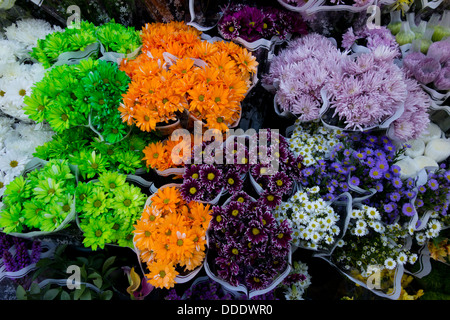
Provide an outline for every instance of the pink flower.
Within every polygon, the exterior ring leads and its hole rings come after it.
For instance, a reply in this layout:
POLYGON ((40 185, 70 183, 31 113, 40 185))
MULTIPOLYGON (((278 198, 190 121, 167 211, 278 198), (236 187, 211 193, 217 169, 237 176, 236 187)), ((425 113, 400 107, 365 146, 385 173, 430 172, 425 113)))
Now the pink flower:
POLYGON ((432 58, 427 57, 423 59, 414 67, 413 72, 414 76, 419 82, 424 84, 428 84, 432 82, 436 79, 439 74, 441 70, 441 67, 440 62, 432 58))
POLYGON ((450 90, 450 66, 445 66, 447 67, 442 68, 437 78, 435 79, 434 84, 437 90, 450 90))

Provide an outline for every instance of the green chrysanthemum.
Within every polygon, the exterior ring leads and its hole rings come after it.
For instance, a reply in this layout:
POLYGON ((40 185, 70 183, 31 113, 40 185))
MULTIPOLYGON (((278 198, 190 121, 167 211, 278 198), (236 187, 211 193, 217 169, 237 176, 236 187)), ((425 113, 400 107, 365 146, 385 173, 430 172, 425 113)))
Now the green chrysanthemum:
POLYGON ((106 192, 100 187, 94 187, 91 193, 87 198, 82 208, 82 214, 79 216, 84 218, 87 216, 95 218, 103 214, 107 213, 110 208, 112 200, 108 196, 106 192))
POLYGON ((62 182, 58 182, 57 180, 50 178, 46 178, 38 181, 36 185, 32 190, 33 197, 38 200, 48 203, 63 195, 64 191, 64 187, 62 186, 62 182))
POLYGON ((107 171, 99 176, 99 180, 96 184, 101 186, 106 190, 113 193, 121 187, 126 184, 126 176, 117 172, 107 171))
POLYGON ((115 191, 112 206, 117 212, 117 214, 124 216, 130 216, 134 215, 136 211, 141 211, 146 200, 145 195, 141 192, 140 188, 134 186, 129 184, 125 184, 119 188, 115 191))
POLYGON ((23 209, 20 203, 15 203, 3 209, 0 213, 0 228, 2 228, 5 233, 17 232, 21 232, 23 229, 23 209))
POLYGON ((22 176, 18 176, 12 181, 8 184, 4 192, 3 198, 2 200, 5 205, 10 205, 18 203, 21 203, 27 199, 30 195, 31 191, 31 187, 28 181, 22 176))
POLYGON ((76 198, 76 208, 77 212, 81 211, 84 205, 91 194, 95 186, 92 183, 80 182, 77 185, 75 192, 76 198))
POLYGON ((106 221, 106 218, 103 217, 99 219, 86 219, 81 225, 81 229, 83 230, 84 234, 83 244, 87 247, 91 247, 93 250, 97 250, 99 248, 104 249, 105 245, 111 243, 113 238, 113 233, 112 228, 113 224, 106 221))
POLYGON ((41 227, 42 221, 44 218, 44 213, 46 212, 47 208, 47 204, 41 201, 34 199, 30 199, 32 200, 28 201, 23 204, 24 208, 23 213, 24 218, 28 226, 39 229, 41 227))
POLYGON ((139 168, 146 167, 143 165, 141 153, 127 150, 120 153, 120 157, 117 155, 114 156, 114 159, 117 161, 119 170, 120 170, 126 173, 133 173, 139 168))

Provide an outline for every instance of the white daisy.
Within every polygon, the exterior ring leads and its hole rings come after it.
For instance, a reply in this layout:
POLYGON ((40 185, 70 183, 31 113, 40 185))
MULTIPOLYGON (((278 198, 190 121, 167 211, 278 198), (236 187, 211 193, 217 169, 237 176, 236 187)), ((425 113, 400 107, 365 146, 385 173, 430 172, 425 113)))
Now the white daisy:
POLYGON ((418 259, 418 255, 414 253, 412 254, 411 254, 409 258, 409 262, 410 264, 414 264, 417 260, 418 259))
POLYGON ((439 220, 433 219, 428 224, 428 228, 434 232, 436 234, 438 234, 441 230, 441 224, 439 220))
POLYGON ((385 260, 384 265, 388 270, 393 270, 396 266, 396 261, 391 258, 389 258, 385 260))
POLYGON ((402 252, 398 255, 397 259, 397 263, 402 265, 407 263, 408 259, 407 255, 403 252, 402 252))
POLYGON ((0 155, 0 167, 3 172, 8 176, 15 177, 20 175, 24 171, 25 167, 29 160, 27 156, 18 153, 14 151, 9 152, 0 155))

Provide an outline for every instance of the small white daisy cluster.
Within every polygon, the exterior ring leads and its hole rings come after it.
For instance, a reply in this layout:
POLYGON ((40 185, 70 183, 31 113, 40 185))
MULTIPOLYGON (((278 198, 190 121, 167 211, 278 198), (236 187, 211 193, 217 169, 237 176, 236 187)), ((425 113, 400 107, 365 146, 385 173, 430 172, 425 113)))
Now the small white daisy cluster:
POLYGON ((282 283, 279 288, 284 289, 284 295, 287 300, 303 300, 303 296, 306 291, 311 284, 311 276, 308 272, 308 265, 302 262, 298 261, 294 261, 293 266, 291 270, 290 275, 296 274, 301 275, 301 279, 289 285, 283 284, 282 283))
POLYGON ((339 219, 339 215, 335 211, 332 206, 321 198, 319 194, 320 188, 317 186, 303 190, 298 191, 286 202, 281 203, 274 212, 274 217, 279 221, 288 220, 293 230, 292 239, 292 244, 296 246, 316 250, 326 248, 335 242, 335 237, 340 234, 340 229, 336 224, 339 219))
POLYGON ((37 146, 43 145, 46 142, 51 140, 54 133, 48 126, 41 126, 33 124, 29 124, 22 122, 18 122, 11 118, 6 116, 0 116, 0 200, 7 186, 17 176, 21 175, 27 164, 33 158, 33 154, 37 146))
POLYGON ((304 123, 297 119, 295 123, 295 128, 291 136, 288 140, 289 148, 296 156, 301 155, 303 156, 303 163, 306 167, 311 166, 316 164, 318 160, 324 160, 335 145, 336 146, 339 142, 338 136, 342 133, 338 130, 332 130, 328 129, 318 122, 310 122, 304 123))
POLYGON ((404 249, 402 244, 404 238, 408 236, 408 232, 397 223, 391 224, 386 224, 381 221, 381 216, 377 209, 363 204, 361 207, 352 210, 348 227, 348 232, 345 237, 337 242, 337 248, 335 251, 336 261, 347 271, 358 269, 363 277, 370 276, 371 272, 375 270, 372 266, 377 266, 381 270, 385 269, 392 270, 401 264, 403 265, 407 263, 414 264, 417 259, 417 254, 404 249))
POLYGON ((419 231, 415 231, 414 235, 418 245, 424 245, 431 239, 438 237, 440 233, 443 228, 443 222, 439 220, 440 216, 441 215, 437 212, 433 212, 430 217, 424 228, 419 231))
POLYGON ((0 36, 0 75, 0 110, 4 113, 22 121, 33 122, 23 111, 23 98, 30 95, 33 84, 41 80, 45 73, 45 69, 41 64, 32 62, 29 53, 36 44, 38 39, 43 38, 48 34, 60 29, 53 28, 49 23, 43 20, 35 19, 23 19, 5 28, 4 36, 0 36))

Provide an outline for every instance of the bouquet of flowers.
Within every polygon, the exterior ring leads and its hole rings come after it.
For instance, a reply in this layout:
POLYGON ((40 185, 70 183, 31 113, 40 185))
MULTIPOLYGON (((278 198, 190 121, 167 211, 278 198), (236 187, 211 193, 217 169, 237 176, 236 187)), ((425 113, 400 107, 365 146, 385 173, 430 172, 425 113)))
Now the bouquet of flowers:
POLYGON ((95 250, 99 248, 103 249, 106 244, 117 244, 123 247, 133 247, 133 226, 139 218, 142 212, 146 199, 146 195, 142 192, 140 188, 128 182, 126 176, 117 172, 108 171, 99 175, 97 181, 83 182, 79 182, 75 191, 77 201, 76 206, 78 215, 77 220, 84 237, 82 244, 95 250))
POLYGON ((278 287, 281 289, 284 294, 284 298, 287 300, 304 300, 304 295, 311 284, 311 276, 308 271, 308 265, 299 261, 294 261, 292 265, 292 269, 289 274, 278 287))
POLYGON ((91 179, 96 177, 100 174, 110 171, 115 171, 125 174, 137 174, 146 168, 143 161, 144 155, 144 151, 145 145, 158 139, 158 138, 151 134, 143 134, 141 131, 134 128, 127 137, 116 143, 112 144, 99 140, 97 135, 88 127, 80 126, 53 135, 51 140, 37 147, 33 155, 38 158, 45 160, 56 159, 67 159, 73 165, 77 166, 82 179, 91 179))
POLYGON ((287 140, 289 144, 289 149, 297 156, 301 155, 303 158, 303 163, 306 168, 317 164, 317 161, 326 159, 334 146, 336 146, 340 141, 339 139, 342 132, 340 129, 332 130, 327 128, 317 121, 314 121, 303 123, 298 118, 295 122, 292 133, 287 140))
POLYGON ((59 65, 71 62, 73 59, 77 60, 91 57, 92 59, 100 58, 104 52, 114 52, 124 54, 128 54, 137 50, 141 44, 141 40, 139 36, 139 32, 132 27, 126 27, 112 20, 97 27, 93 23, 86 21, 81 21, 78 27, 68 26, 63 30, 54 32, 49 34, 44 38, 38 40, 36 46, 32 47, 31 57, 35 59, 42 64, 45 68, 49 68, 54 65, 59 65), (103 47, 100 53, 100 43, 103 47))
POLYGON ((310 121, 320 119, 320 112, 323 102, 321 91, 331 77, 339 72, 339 66, 343 56, 332 42, 328 39, 320 34, 313 33, 289 42, 286 48, 273 58, 270 67, 269 71, 263 78, 263 83, 270 88, 271 86, 276 93, 275 102, 278 106, 279 110, 279 114, 286 113, 295 115, 302 121, 310 121))
POLYGON ((109 143, 116 143, 125 137, 129 132, 129 127, 121 121, 120 113, 117 109, 122 100, 122 95, 126 92, 130 79, 124 72, 119 70, 117 65, 109 62, 89 58, 75 65, 63 65, 54 67, 46 73, 43 79, 34 85, 30 96, 25 98, 25 112, 30 118, 39 123, 46 120, 55 132, 60 133, 77 126, 88 126, 99 135, 100 139, 104 140, 109 143))
POLYGON ((169 289, 177 283, 177 276, 185 272, 193 271, 202 264, 206 253, 206 231, 209 225, 212 211, 210 206, 193 201, 189 202, 184 201, 178 188, 168 185, 161 188, 148 199, 141 217, 135 224, 134 237, 134 243, 139 253, 140 260, 144 263, 148 271, 146 275, 148 282, 156 287, 169 289))
MULTIPOLYGON (((408 264, 414 265, 418 258, 417 254, 413 252, 405 246, 409 232, 397 223, 391 224, 385 224, 382 220, 381 213, 376 208, 365 205, 353 208, 347 231, 342 239, 338 241, 338 245, 332 254, 332 261, 345 273, 352 278, 360 280, 359 284, 366 286, 368 282, 378 274, 378 278, 371 289, 376 293, 388 297, 396 292, 399 296, 401 288, 396 288, 395 280, 389 272, 401 266, 403 268, 408 264)), ((399 271, 396 277, 401 277, 404 273, 399 271)))
POLYGON ((23 173, 28 163, 32 160, 34 150, 43 144, 52 139, 53 131, 47 126, 39 128, 34 124, 30 124, 22 122, 18 122, 12 118, 0 116, 0 199, 7 185, 15 178, 23 173))
POLYGON ((299 35, 306 34, 306 25, 300 16, 290 11, 278 9, 273 7, 261 7, 261 8, 243 4, 232 4, 222 9, 222 17, 217 26, 219 32, 224 39, 233 40, 240 38, 248 42, 252 42, 261 39, 266 39, 270 40, 276 37, 280 39, 284 39, 290 35, 299 34, 299 35))
POLYGON ((197 120, 206 121, 206 127, 224 131, 237 122, 241 116, 240 104, 251 85, 251 75, 256 75, 256 68, 258 64, 255 57, 245 49, 233 43, 227 43, 223 41, 211 42, 201 40, 199 32, 195 29, 180 22, 172 22, 167 24, 159 23, 148 24, 143 28, 141 36, 143 44, 141 53, 136 59, 126 59, 122 61, 121 67, 132 79, 120 110, 123 121, 130 125, 134 124, 144 131, 151 131, 165 123, 176 122, 186 110, 197 120))
POLYGON ((42 168, 33 170, 24 175, 18 176, 7 185, 3 195, 3 206, 0 213, 0 226, 5 234, 18 233, 23 234, 35 231, 50 232, 64 228, 75 218, 75 197, 76 177, 72 172, 67 160, 51 160, 45 164, 42 168))
POLYGON ((290 258, 290 242, 292 238, 292 230, 287 221, 278 222, 273 216, 271 210, 260 201, 252 201, 247 193, 243 192, 232 197, 222 206, 213 206, 209 232, 209 245, 208 258, 209 268, 206 272, 212 271, 213 279, 217 278, 234 287, 244 286, 250 292, 258 290, 262 293, 278 283, 287 276, 286 272, 290 258))

